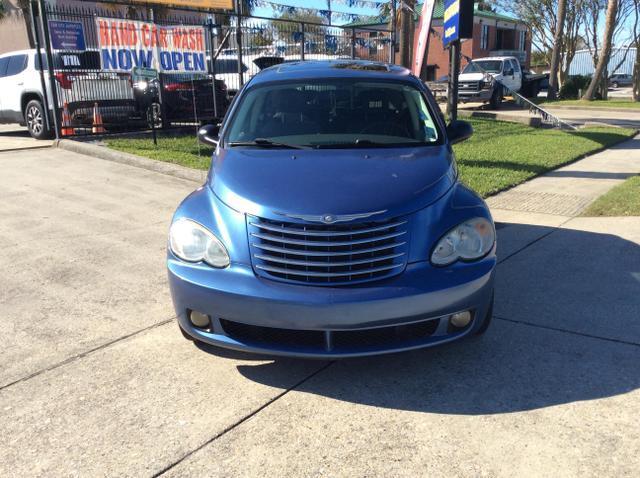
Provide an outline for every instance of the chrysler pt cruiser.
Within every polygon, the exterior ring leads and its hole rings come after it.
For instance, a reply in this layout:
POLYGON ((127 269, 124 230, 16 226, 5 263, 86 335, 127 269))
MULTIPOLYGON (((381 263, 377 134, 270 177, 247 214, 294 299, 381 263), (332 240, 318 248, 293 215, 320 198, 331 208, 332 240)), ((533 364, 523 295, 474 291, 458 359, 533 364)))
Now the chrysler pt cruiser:
POLYGON ((460 120, 447 125, 429 90, 404 67, 360 61, 329 61, 282 64, 265 70, 248 82, 235 98, 222 125, 202 127, 199 140, 215 147, 206 183, 187 197, 176 211, 169 231, 168 262, 169 284, 181 331, 186 338, 220 347, 264 354, 319 358, 339 358, 389 353, 436 345, 483 333, 491 321, 496 260, 495 227, 487 206, 481 198, 459 181, 452 145, 471 136, 472 126, 460 120))

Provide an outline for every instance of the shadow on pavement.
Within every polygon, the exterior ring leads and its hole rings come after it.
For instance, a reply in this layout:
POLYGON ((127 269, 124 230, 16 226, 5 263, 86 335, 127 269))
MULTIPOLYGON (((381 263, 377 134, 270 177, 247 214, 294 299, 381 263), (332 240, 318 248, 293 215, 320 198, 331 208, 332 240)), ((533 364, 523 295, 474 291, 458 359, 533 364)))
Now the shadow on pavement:
MULTIPOLYGON (((640 377, 637 366, 640 355, 640 329, 638 322, 640 307, 640 246, 614 235, 560 229, 499 267, 496 295, 496 310, 500 310, 501 301, 517 305, 525 314, 506 315, 504 321, 497 318, 485 336, 472 338, 442 347, 387 356, 339 361, 298 387, 297 391, 370 406, 429 413, 476 415, 510 413, 624 394, 640 387, 640 377), (628 338, 628 343, 616 343, 615 338, 602 339, 585 336, 587 330, 598 330, 603 321, 628 338), (616 321, 610 320, 608 302, 619 301, 622 295, 629 302, 616 310, 616 321), (538 305, 554 315, 540 319, 538 305), (603 284, 614 275, 618 276, 617 283, 603 284), (626 336, 630 327, 638 332, 626 336), (499 280, 502 273, 507 273, 507 280, 499 280), (566 331, 550 330, 549 325, 566 331)), ((238 366, 238 371, 247 378, 259 383, 277 387, 292 361, 276 359, 271 362, 254 365, 246 363, 238 366)), ((549 229, 530 225, 500 224, 498 235, 509 228, 509 235, 543 236, 549 229)), ((208 348, 217 355, 226 353, 208 348)))

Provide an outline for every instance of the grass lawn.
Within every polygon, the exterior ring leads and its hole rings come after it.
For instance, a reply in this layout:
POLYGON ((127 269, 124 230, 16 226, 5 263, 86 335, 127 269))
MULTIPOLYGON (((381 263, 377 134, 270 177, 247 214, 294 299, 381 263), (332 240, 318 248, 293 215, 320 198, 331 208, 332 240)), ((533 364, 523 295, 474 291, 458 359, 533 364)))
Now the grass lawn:
POLYGON ((628 179, 623 183, 612 189, 606 194, 598 199, 588 208, 583 212, 582 216, 640 216, 640 176, 635 176, 628 179))
POLYGON ((623 108, 636 109, 640 111, 640 102, 635 102, 630 99, 621 99, 599 100, 590 101, 576 100, 567 100, 547 101, 542 98, 539 102, 540 104, 544 104, 548 106, 576 106, 588 108, 623 108))
MULTIPOLYGON (((577 159, 589 153, 621 141, 633 135, 634 131, 629 129, 603 127, 584 129, 576 133, 549 129, 538 129, 519 124, 480 119, 470 119, 476 132, 471 139, 454 147, 463 181, 484 197, 520 183, 535 176, 577 159)), ((159 138, 157 147, 148 139, 108 139, 107 143, 110 148, 197 169, 208 169, 210 162, 211 149, 199 145, 195 137, 185 136, 177 138, 159 138)))

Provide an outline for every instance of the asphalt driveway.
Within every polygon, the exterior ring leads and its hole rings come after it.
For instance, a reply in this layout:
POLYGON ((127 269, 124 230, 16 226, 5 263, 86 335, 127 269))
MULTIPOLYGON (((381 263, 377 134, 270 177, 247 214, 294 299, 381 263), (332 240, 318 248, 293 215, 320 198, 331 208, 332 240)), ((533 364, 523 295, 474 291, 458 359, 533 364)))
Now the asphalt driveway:
POLYGON ((183 339, 177 329, 167 287, 164 260, 167 227, 176 204, 197 184, 149 171, 55 149, 0 153, 0 200, 0 306, 3 331, 0 337, 0 476, 423 476, 427 475, 538 476, 634 476, 640 464, 640 372, 640 218, 590 219, 528 211, 496 210, 500 256, 494 324, 485 337, 439 348, 381 358, 335 362, 276 360, 200 349, 183 339))

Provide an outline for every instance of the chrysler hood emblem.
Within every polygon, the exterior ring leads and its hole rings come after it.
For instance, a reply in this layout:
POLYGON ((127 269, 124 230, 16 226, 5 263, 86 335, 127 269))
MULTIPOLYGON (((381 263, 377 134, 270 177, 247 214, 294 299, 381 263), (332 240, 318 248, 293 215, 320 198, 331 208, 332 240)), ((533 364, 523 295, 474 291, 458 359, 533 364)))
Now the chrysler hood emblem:
POLYGON ((297 219, 309 222, 318 222, 326 224, 333 224, 341 222, 349 222, 354 220, 367 218, 387 212, 386 210, 358 214, 342 215, 325 214, 321 215, 314 215, 292 214, 285 213, 274 211, 276 214, 294 219, 297 219))

